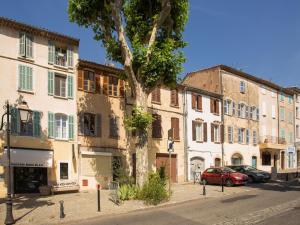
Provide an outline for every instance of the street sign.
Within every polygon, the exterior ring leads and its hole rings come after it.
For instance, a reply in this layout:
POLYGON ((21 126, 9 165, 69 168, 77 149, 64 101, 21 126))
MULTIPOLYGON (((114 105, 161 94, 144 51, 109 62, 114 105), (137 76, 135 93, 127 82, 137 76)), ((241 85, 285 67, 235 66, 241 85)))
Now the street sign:
POLYGON ((168 140, 167 143, 167 150, 170 152, 174 152, 174 141, 170 140, 168 140))

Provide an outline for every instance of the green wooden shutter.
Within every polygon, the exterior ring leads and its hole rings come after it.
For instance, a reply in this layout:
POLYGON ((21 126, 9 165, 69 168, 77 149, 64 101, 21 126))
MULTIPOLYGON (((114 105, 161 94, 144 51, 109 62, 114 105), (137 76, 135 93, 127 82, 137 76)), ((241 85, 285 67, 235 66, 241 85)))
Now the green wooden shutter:
POLYGON ((48 112, 48 137, 50 138, 54 138, 54 114, 50 112, 48 112))
POLYGON ((73 52, 71 47, 70 46, 67 50, 67 61, 68 67, 73 67, 73 52))
POLYGON ((48 95, 53 95, 54 93, 54 72, 50 71, 48 71, 48 95))
POLYGON ((69 75, 68 76, 68 98, 73 98, 73 76, 69 75))
POLYGON ((25 39, 26 37, 24 33, 20 33, 19 38, 19 55, 21 56, 25 56, 25 39))
POLYGON ((69 138, 70 140, 74 140, 74 117, 73 115, 69 115, 68 117, 69 131, 69 138))
POLYGON ((18 109, 16 108, 11 108, 10 111, 11 115, 11 119, 10 123, 11 133, 14 135, 18 135, 19 131, 20 124, 18 123, 20 122, 18 109))
POLYGON ((32 75, 32 68, 30 67, 26 67, 26 90, 32 91, 33 82, 32 75))
POLYGON ((41 130, 40 121, 41 113, 37 111, 34 111, 33 114, 33 136, 38 137, 40 136, 41 130))
POLYGON ((18 66, 19 70, 19 80, 18 89, 20 90, 24 89, 25 83, 25 79, 24 81, 25 77, 25 70, 24 66, 20 65, 18 66))
POLYGON ((32 41, 32 37, 26 35, 26 57, 33 58, 33 54, 32 41))
POLYGON ((48 63, 50 64, 54 64, 55 58, 55 47, 52 41, 49 41, 48 44, 48 63))

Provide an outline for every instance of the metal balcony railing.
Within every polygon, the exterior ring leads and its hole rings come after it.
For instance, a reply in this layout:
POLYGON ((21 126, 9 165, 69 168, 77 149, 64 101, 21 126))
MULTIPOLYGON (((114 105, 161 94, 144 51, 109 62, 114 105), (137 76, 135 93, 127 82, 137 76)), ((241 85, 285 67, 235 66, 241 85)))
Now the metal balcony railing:
POLYGON ((284 138, 282 138, 274 136, 260 136, 259 142, 260 144, 265 143, 280 144, 286 144, 286 139, 284 138))

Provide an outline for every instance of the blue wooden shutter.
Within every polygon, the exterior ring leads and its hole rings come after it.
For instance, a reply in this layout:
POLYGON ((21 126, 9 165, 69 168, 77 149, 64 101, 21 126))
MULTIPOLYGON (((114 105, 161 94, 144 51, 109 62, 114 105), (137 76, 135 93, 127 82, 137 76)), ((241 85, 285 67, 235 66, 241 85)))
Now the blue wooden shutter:
POLYGON ((68 117, 69 131, 69 138, 70 140, 74 140, 74 117, 73 115, 69 115, 68 117))
POLYGON ((48 71, 48 95, 53 95, 54 93, 54 72, 50 71, 48 71))
POLYGON ((54 114, 50 112, 48 112, 48 137, 50 138, 54 138, 54 114))
POLYGON ((55 47, 52 41, 49 41, 48 44, 48 63, 50 64, 54 64, 55 58, 55 47))
POLYGON ((24 33, 20 33, 19 38, 19 55, 21 56, 25 56, 25 41, 26 37, 24 33))
POLYGON ((18 135, 19 132, 20 122, 19 112, 17 108, 10 108, 11 118, 10 124, 11 132, 14 135, 18 135))
POLYGON ((37 111, 34 111, 33 114, 33 136, 38 137, 39 137, 41 132, 41 128, 40 121, 41 113, 37 111))
POLYGON ((72 75, 68 75, 68 98, 73 98, 73 76, 72 75))
POLYGON ((67 61, 68 67, 73 67, 73 52, 71 47, 68 47, 67 52, 67 61))

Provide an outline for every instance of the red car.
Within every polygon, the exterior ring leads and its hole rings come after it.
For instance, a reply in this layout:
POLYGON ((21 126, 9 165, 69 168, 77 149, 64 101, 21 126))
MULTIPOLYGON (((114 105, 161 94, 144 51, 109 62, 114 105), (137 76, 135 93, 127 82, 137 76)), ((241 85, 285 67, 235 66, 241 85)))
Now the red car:
POLYGON ((224 185, 228 186, 239 185, 243 185, 247 183, 248 177, 247 175, 237 172, 227 167, 223 167, 221 168, 209 168, 204 171, 201 176, 202 183, 207 184, 222 184, 222 176, 223 178, 224 185))

